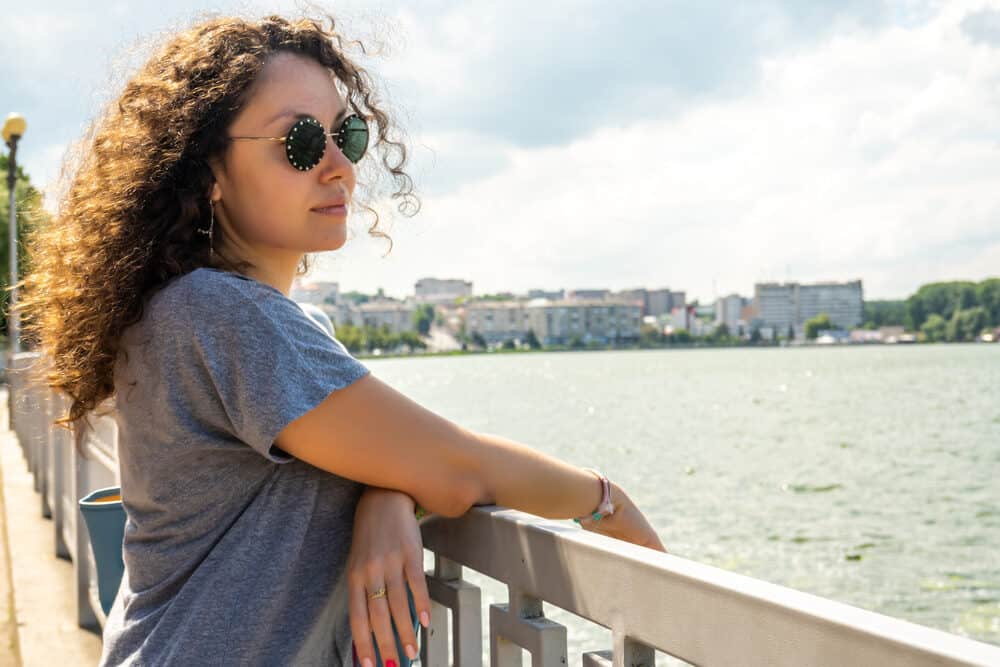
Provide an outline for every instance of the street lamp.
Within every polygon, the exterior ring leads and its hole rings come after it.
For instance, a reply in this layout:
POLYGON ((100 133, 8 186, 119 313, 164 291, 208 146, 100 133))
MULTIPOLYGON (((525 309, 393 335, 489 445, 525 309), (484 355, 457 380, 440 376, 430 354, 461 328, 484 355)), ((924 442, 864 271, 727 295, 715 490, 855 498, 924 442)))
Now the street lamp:
POLYGON ((8 326, 10 355, 20 352, 19 327, 19 315, 14 309, 17 302, 17 296, 16 285, 18 277, 17 259, 18 255, 17 248, 16 205, 15 196, 16 174, 16 153, 18 141, 26 130, 26 119, 18 113, 10 113, 3 125, 2 134, 4 141, 10 150, 8 168, 9 210, 10 285, 9 325, 8 326))

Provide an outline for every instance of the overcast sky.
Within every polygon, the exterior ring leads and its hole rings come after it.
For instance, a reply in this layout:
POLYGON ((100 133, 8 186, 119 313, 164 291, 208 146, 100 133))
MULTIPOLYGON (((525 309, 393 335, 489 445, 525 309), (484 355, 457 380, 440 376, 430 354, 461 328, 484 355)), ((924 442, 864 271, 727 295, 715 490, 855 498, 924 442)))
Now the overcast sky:
MULTIPOLYGON (((535 288, 669 287, 705 301, 733 292, 751 297, 755 281, 863 280, 866 298, 903 298, 928 281, 1000 276, 1000 2, 833 0, 642 2, 484 2, 339 2, 320 5, 341 18, 344 35, 383 45, 383 55, 362 62, 376 75, 413 148, 410 169, 424 206, 418 216, 383 220, 396 245, 387 258, 383 240, 369 240, 361 217, 345 249, 322 255, 312 276, 340 282, 341 289, 409 295, 417 278, 429 276, 472 280, 476 293, 535 288)), ((298 2, 132 3, 57 0, 7 8, 0 48, 0 115, 19 110, 29 121, 18 157, 37 185, 53 189, 64 151, 140 62, 150 41, 204 13, 301 13, 298 2)))

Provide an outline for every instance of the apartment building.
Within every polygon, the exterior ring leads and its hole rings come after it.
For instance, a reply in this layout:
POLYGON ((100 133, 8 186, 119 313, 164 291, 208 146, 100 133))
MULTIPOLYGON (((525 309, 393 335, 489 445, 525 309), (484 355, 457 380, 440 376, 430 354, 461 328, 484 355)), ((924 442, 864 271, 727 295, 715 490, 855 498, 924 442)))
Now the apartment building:
POLYGON ((600 344, 633 342, 638 341, 642 306, 635 302, 615 299, 577 299, 556 300, 538 299, 527 301, 485 302, 466 305, 466 330, 469 335, 478 333, 489 343, 494 344, 509 340, 525 340, 530 329, 544 346, 567 344, 578 336, 584 343, 594 342, 600 344))
POLYGON ((863 289, 861 279, 844 283, 826 282, 809 284, 789 283, 760 283, 755 286, 754 304, 761 324, 772 328, 782 336, 791 326, 797 339, 804 335, 804 322, 823 313, 828 314, 833 325, 844 330, 860 326, 863 318, 863 289))

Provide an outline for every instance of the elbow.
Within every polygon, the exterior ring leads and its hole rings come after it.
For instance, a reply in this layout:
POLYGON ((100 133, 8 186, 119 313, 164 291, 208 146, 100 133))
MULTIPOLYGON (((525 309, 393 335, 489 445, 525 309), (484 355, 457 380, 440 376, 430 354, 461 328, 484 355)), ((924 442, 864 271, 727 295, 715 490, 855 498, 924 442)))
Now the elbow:
POLYGON ((489 478, 484 469, 480 448, 481 444, 475 433, 462 429, 457 429, 457 442, 460 446, 453 448, 451 457, 443 457, 447 463, 437 465, 442 478, 437 488, 447 490, 440 499, 442 510, 437 513, 450 518, 459 518, 476 505, 492 504, 491 492, 489 488, 489 478))
POLYGON ((482 484, 474 479, 466 477, 460 479, 451 485, 452 492, 448 501, 446 511, 440 512, 444 516, 450 518, 457 518, 462 516, 476 504, 490 504, 482 484))

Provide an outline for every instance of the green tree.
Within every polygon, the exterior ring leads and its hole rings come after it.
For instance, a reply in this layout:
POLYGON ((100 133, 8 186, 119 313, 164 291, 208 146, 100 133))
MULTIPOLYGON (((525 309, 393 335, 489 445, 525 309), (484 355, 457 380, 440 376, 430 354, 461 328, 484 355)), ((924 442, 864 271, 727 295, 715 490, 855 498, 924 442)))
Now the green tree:
POLYGON ((865 301, 863 305, 865 329, 876 329, 883 326, 906 326, 907 312, 907 302, 903 300, 877 300, 873 301, 865 301))
POLYGON ((659 327, 651 324, 642 324, 640 328, 639 337, 639 344, 641 348, 659 347, 664 341, 664 337, 659 327))
POLYGON ((411 349, 426 349, 427 345, 418 333, 414 331, 404 331, 399 336, 399 340, 401 344, 409 345, 411 349))
POLYGON ((573 335, 569 342, 569 346, 574 349, 583 348, 585 345, 582 339, 579 335, 573 335))
POLYGON ((951 320, 956 310, 972 308, 977 304, 976 284, 968 281, 953 281, 927 284, 920 287, 915 294, 911 295, 906 301, 909 320, 904 325, 911 329, 920 329, 922 325, 933 312, 940 315, 946 320, 951 320))
POLYGON ((988 325, 988 317, 985 309, 980 306, 955 311, 946 328, 946 339, 953 342, 967 342, 976 340, 980 334, 988 325))
POLYGON ((507 292, 500 293, 479 295, 474 297, 473 301, 504 301, 513 300, 515 297, 513 293, 507 292))
POLYGON ((820 313, 819 315, 805 322, 805 334, 807 339, 811 340, 815 340, 818 336, 819 331, 832 329, 834 328, 829 316, 827 313, 820 313))
MULTIPOLYGON (((18 258, 18 280, 24 277, 30 269, 26 245, 26 238, 30 230, 49 221, 50 216, 43 209, 41 193, 31 184, 29 175, 18 164, 15 179, 15 188, 18 258)), ((2 319, 2 331, 5 338, 8 334, 8 323, 6 315, 9 311, 9 293, 7 289, 10 285, 9 211, 9 192, 7 182, 9 170, 9 154, 0 155, 0 277, 0 310, 4 315, 2 319)))
POLYGON ((1000 326, 1000 278, 992 278, 983 281, 978 284, 976 288, 976 293, 978 305, 984 308, 987 314, 988 326, 995 327, 1000 326))
POLYGON ((529 329, 526 336, 526 342, 531 349, 539 349, 541 345, 533 329, 529 329))
POLYGON ((672 344, 676 343, 681 344, 687 344, 692 342, 693 338, 688 330, 681 328, 673 331, 668 337, 669 342, 672 344))
POLYGON ((368 343, 370 327, 360 327, 347 323, 343 323, 335 327, 335 333, 336 337, 347 349, 353 353, 358 353, 366 350, 370 351, 371 347, 368 343))
POLYGON ((350 291, 339 294, 341 297, 350 301, 357 305, 358 304, 365 303, 369 301, 371 297, 368 295, 355 291, 350 291))
POLYGON ((932 313, 923 324, 920 329, 924 337, 927 342, 940 342, 946 340, 946 329, 948 324, 946 320, 937 313, 932 313))
POLYGON ((432 304, 421 304, 414 310, 413 317, 413 323, 418 333, 425 336, 429 334, 430 328, 434 320, 434 308, 432 304))

